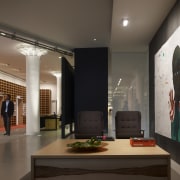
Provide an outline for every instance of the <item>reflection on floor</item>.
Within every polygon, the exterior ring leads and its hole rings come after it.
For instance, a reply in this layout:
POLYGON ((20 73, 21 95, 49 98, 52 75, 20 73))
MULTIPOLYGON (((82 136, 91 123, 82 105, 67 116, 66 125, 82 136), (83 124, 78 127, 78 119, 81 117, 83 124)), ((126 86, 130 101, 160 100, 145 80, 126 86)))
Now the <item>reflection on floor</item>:
MULTIPOLYGON (((19 129, 24 128, 25 128, 25 124, 21 125, 19 125, 11 126, 11 130, 19 129)), ((4 132, 5 131, 3 126, 2 128, 1 126, 0 131, 0 132, 4 132)))
POLYGON ((25 129, 16 129, 11 132, 11 136, 4 136, 2 131, 0 134, 0 179, 3 180, 29 180, 30 176, 26 174, 30 173, 30 159, 31 155, 39 149, 43 147, 52 142, 58 138, 60 138, 60 131, 42 131, 39 136, 29 136, 25 135, 25 129))
MULTIPOLYGON (((39 149, 43 147, 61 137, 61 133, 60 130, 54 131, 41 131, 39 135, 37 136, 29 136, 25 135, 25 129, 15 129, 11 131, 11 136, 4 136, 2 131, 1 133, 0 131, 0 180, 30 180, 31 159, 31 155, 39 149)), ((171 172, 171 180, 179 180, 180 178, 178 174, 173 169, 171 172)), ((70 137, 68 138, 72 138, 74 137, 70 137)))

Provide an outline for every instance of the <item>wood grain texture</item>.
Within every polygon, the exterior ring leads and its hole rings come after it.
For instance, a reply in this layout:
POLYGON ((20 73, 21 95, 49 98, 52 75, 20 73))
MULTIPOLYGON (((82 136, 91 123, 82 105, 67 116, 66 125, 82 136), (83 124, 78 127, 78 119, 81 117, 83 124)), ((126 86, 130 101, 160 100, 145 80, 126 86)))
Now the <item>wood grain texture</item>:
POLYGON ((166 177, 168 176, 167 169, 168 167, 165 165, 154 165, 152 166, 140 167, 128 168, 110 169, 92 170, 88 169, 76 168, 61 168, 46 166, 36 166, 35 169, 35 177, 37 178, 52 177, 66 175, 82 175, 94 173, 103 173, 112 174, 131 175, 140 175, 156 177, 166 177))

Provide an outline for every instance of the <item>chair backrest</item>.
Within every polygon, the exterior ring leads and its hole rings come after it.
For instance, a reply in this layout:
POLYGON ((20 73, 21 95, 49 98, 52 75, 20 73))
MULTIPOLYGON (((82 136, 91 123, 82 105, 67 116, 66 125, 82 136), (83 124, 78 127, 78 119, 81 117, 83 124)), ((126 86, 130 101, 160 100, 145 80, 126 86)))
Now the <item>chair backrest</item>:
POLYGON ((124 139, 132 137, 143 137, 144 135, 144 133, 142 133, 141 126, 141 113, 138 111, 117 111, 115 117, 115 126, 116 138, 120 138, 124 139))
POLYGON ((102 136, 103 134, 104 125, 103 112, 99 111, 82 111, 78 113, 78 115, 77 122, 75 132, 75 138, 89 138, 97 136, 102 136))

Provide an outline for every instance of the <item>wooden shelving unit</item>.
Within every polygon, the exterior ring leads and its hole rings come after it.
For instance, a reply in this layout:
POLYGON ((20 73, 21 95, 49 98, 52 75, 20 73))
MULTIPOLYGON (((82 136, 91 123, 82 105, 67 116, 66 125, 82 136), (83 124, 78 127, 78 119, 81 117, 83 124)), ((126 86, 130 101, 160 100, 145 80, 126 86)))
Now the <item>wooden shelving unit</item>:
MULTIPOLYGON (((0 89, 1 101, 2 101, 4 95, 9 94, 11 95, 11 99, 16 105, 16 100, 17 96, 20 96, 22 99, 22 103, 20 107, 23 110, 20 110, 21 113, 23 117, 21 117, 23 118, 17 121, 21 123, 19 124, 26 124, 26 87, 10 82, 0 79, 0 89)), ((51 90, 47 89, 41 89, 40 92, 40 113, 41 115, 50 114, 51 110, 51 90)), ((11 125, 16 125, 16 113, 14 113, 14 115, 11 120, 11 125)), ((3 127, 2 119, 0 119, 0 127, 3 127)))
POLYGON ((51 90, 47 89, 41 89, 40 92, 40 115, 47 115, 51 113, 50 110, 51 112, 51 90))
MULTIPOLYGON (((0 79, 0 94, 4 95, 9 94, 11 95, 11 99, 16 105, 16 98, 17 96, 21 96, 21 99, 22 97, 24 104, 26 101, 26 88, 23 86, 10 82, 0 79)), ((16 119, 15 112, 13 116, 11 119, 11 125, 16 125, 16 119)), ((1 127, 3 125, 1 124, 0 124, 1 127)))

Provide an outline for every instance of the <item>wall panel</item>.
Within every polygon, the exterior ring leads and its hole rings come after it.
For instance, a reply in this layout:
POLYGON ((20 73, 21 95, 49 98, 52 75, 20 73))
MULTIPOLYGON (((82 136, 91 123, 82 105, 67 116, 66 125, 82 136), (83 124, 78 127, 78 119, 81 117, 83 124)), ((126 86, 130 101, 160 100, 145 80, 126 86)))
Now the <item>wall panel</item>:
POLYGON ((77 113, 80 111, 87 110, 98 110, 103 112, 104 114, 104 121, 105 129, 107 130, 108 125, 107 121, 108 101, 108 48, 78 48, 80 49, 75 49, 75 121, 77 117, 77 113))

